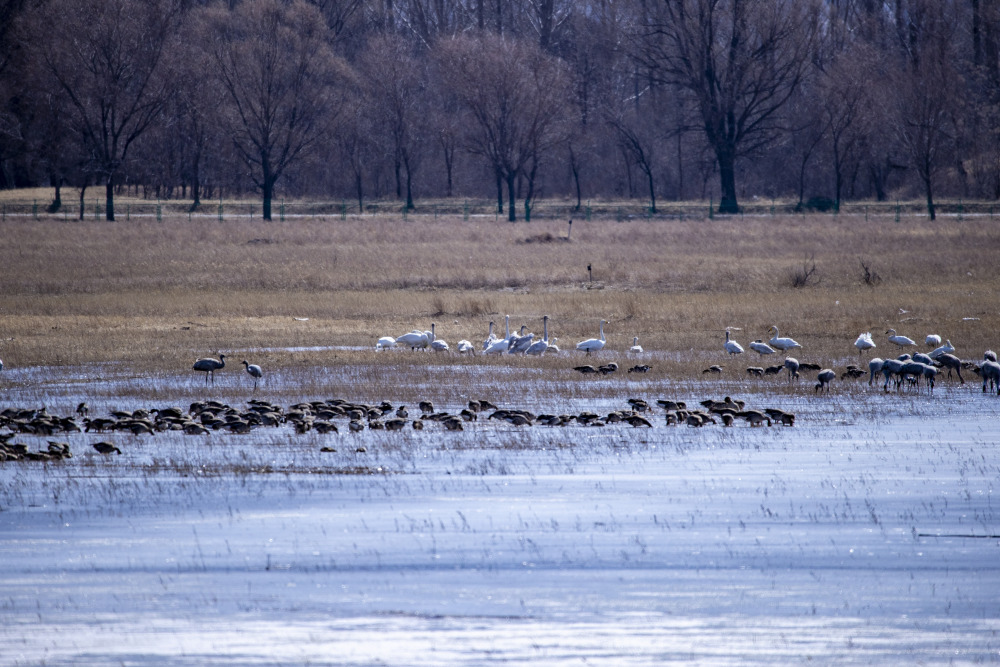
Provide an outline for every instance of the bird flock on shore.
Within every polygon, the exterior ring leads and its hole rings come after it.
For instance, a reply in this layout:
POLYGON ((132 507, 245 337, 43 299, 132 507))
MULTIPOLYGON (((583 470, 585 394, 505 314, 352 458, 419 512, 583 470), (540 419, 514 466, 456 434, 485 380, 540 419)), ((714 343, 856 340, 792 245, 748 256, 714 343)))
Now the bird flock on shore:
MULTIPOLYGON (((995 391, 1000 395, 1000 372, 994 351, 986 351, 981 361, 962 360, 953 353, 957 350, 947 338, 942 345, 940 335, 930 334, 925 337, 925 345, 935 348, 928 353, 906 352, 895 358, 870 358, 866 369, 850 363, 839 377, 856 379, 868 374, 870 386, 880 373, 884 378, 883 389, 887 391, 891 382, 897 388, 924 383, 932 392, 939 373, 946 371, 949 379, 954 372, 963 385, 962 370, 981 376, 984 392, 995 391)), ((787 371, 789 383, 808 371, 817 371, 816 392, 828 391, 837 374, 834 370, 789 356, 789 352, 802 349, 802 345, 789 336, 781 336, 778 326, 772 325, 767 331, 772 335, 766 342, 760 337, 747 345, 760 359, 780 353, 786 356, 781 363, 768 366, 747 366, 746 373, 752 377, 765 377, 787 371)), ((504 319, 504 338, 494 333, 495 321, 490 321, 487 336, 478 347, 467 339, 458 341, 455 348, 459 354, 475 354, 477 347, 486 355, 539 355, 560 352, 555 339, 549 336, 549 315, 542 316, 543 336, 536 340, 534 333, 526 332, 527 325, 512 333, 509 314, 504 319)), ((436 335, 436 324, 432 322, 430 330, 413 330, 398 337, 382 336, 375 343, 375 350, 397 349, 451 351, 450 345, 436 335)), ((226 368, 226 354, 219 354, 219 358, 198 358, 191 367, 195 371, 205 373, 205 383, 214 385, 215 372, 226 368)), ((574 347, 588 356, 601 351, 607 344, 604 328, 608 321, 600 319, 598 337, 582 340, 574 347)), ((588 364, 572 367, 581 374, 604 375, 616 373, 620 367, 614 361, 596 366, 588 364)), ((887 341, 901 350, 917 347, 917 341, 890 328, 885 333, 887 341)), ((877 348, 872 332, 863 332, 853 341, 859 357, 877 348)), ((731 337, 731 327, 726 327, 722 348, 730 358, 745 354, 745 348, 731 337)), ((244 370, 252 379, 255 392, 264 376, 264 369, 243 359, 244 370)), ((636 357, 645 354, 637 335, 627 353, 636 357)), ((719 362, 704 369, 703 374, 722 375, 725 366, 719 362)), ((628 373, 644 373, 652 369, 650 364, 634 364, 628 373)))
MULTIPOLYGON (((880 373, 886 379, 882 387, 887 391, 891 381, 898 389, 909 384, 919 385, 922 380, 931 392, 940 371, 947 371, 950 378, 954 371, 963 385, 962 369, 972 372, 983 378, 983 391, 1000 389, 992 351, 987 351, 980 362, 959 359, 950 340, 942 344, 940 335, 930 334, 925 337, 925 345, 935 348, 928 353, 904 353, 894 359, 871 358, 866 370, 854 364, 848 364, 840 379, 855 379, 870 374, 869 386, 880 373)), ((778 327, 773 325, 767 330, 771 336, 766 342, 762 337, 750 342, 748 348, 762 357, 778 354, 786 355, 782 363, 770 366, 750 366, 745 370, 752 377, 764 377, 786 371, 790 382, 806 371, 817 371, 816 392, 830 391, 830 383, 838 376, 834 370, 788 356, 790 351, 801 350, 803 346, 791 337, 781 335, 778 327)), ((505 316, 505 337, 501 338, 494 334, 495 321, 489 322, 489 332, 480 349, 487 354, 541 354, 550 350, 558 352, 559 348, 549 341, 549 315, 543 317, 544 335, 540 341, 533 341, 534 334, 525 332, 526 326, 522 326, 519 332, 511 333, 509 316, 505 316)), ((448 350, 448 345, 437 339, 433 322, 430 331, 415 330, 397 338, 381 337, 375 345, 378 350, 405 346, 413 350, 430 348, 448 350)), ((601 319, 599 326, 599 337, 579 341, 575 348, 589 356, 603 349, 608 341, 603 328, 608 321, 601 319)), ((602 365, 579 365, 572 368, 582 374, 607 375, 618 371, 618 363, 610 362, 602 365)), ((878 346, 871 332, 862 332, 853 343, 860 357, 878 346)), ((885 333, 888 342, 899 348, 916 347, 917 341, 890 328, 885 333)), ((731 337, 731 328, 727 326, 722 347, 729 357, 745 354, 745 348, 731 337)), ((476 347, 466 339, 458 344, 459 352, 475 354, 476 347)), ((628 354, 640 355, 645 352, 635 335, 628 354)), ((723 374, 724 364, 713 364, 704 370, 704 374, 723 374)), ((636 364, 629 369, 629 373, 644 373, 652 368, 647 364, 636 364)))
MULTIPOLYGON (((138 437, 165 431, 180 431, 188 435, 205 435, 217 430, 242 435, 262 427, 290 425, 295 432, 337 433, 343 427, 349 432, 372 430, 396 431, 409 427, 417 431, 435 423, 450 431, 463 431, 470 422, 478 422, 480 413, 490 411, 485 421, 495 420, 519 427, 532 425, 593 427, 626 424, 636 427, 652 427, 653 407, 642 398, 629 398, 628 407, 602 415, 590 411, 573 414, 539 414, 520 408, 499 408, 489 400, 474 400, 458 412, 436 411, 429 401, 419 402, 419 415, 411 418, 406 406, 394 406, 385 400, 376 406, 337 399, 296 404, 286 408, 265 401, 251 400, 243 411, 216 401, 195 402, 186 411, 176 407, 112 412, 108 417, 90 418, 87 403, 79 404, 76 417, 50 415, 44 407, 39 410, 8 408, 0 413, 0 444, 0 460, 59 460, 71 457, 68 443, 50 439, 47 450, 30 452, 26 445, 10 442, 19 433, 46 437, 73 432, 99 433, 122 432, 138 437), (347 420, 338 427, 337 419, 347 420)), ((924 345, 935 348, 928 353, 904 352, 896 358, 870 358, 866 368, 849 363, 840 380, 868 377, 869 387, 881 375, 883 391, 924 384, 931 392, 940 373, 955 374, 964 385, 963 370, 980 376, 983 390, 1000 394, 1000 364, 994 351, 986 350, 981 361, 962 360, 954 354, 956 347, 936 334, 926 335, 924 345)), ((729 398, 702 401, 701 408, 689 409, 684 402, 661 398, 654 403, 664 410, 664 424, 697 427, 715 423, 731 426, 741 418, 752 426, 794 423, 794 415, 778 409, 748 410, 742 401, 729 398)), ((816 371, 815 392, 827 392, 838 375, 834 370, 788 356, 790 351, 803 349, 793 338, 781 336, 777 326, 772 326, 770 340, 756 339, 747 346, 761 358, 781 353, 786 355, 779 365, 746 367, 747 375, 761 377, 787 372, 789 383, 807 371, 816 371)), ((505 337, 494 335, 494 321, 480 347, 485 354, 519 354, 538 355, 559 349, 549 335, 549 316, 543 317, 543 338, 537 339, 523 327, 511 334, 509 316, 504 321, 505 337)), ((436 325, 432 322, 430 331, 413 331, 395 338, 381 337, 376 345, 377 350, 399 347, 448 351, 451 346, 436 337, 436 325)), ((226 367, 226 354, 197 359, 191 369, 206 374, 205 382, 214 384, 215 372, 226 367)), ((575 348, 587 356, 602 350, 607 341, 601 319, 598 337, 581 341, 575 348)), ((915 340, 890 328, 885 333, 887 342, 901 351, 919 346, 915 340)), ((581 374, 606 375, 618 372, 618 363, 610 362, 597 366, 586 364, 572 367, 581 374)), ((873 335, 863 331, 853 343, 860 357, 877 348, 873 335)), ((726 327, 722 350, 731 358, 746 352, 726 327)), ((265 373, 260 365, 241 361, 256 390, 265 373)), ((113 442, 101 441, 90 444, 99 454, 121 454, 121 448, 113 442)), ((464 339, 455 346, 460 353, 475 352, 476 346, 464 339)), ((702 371, 706 374, 722 374, 723 364, 714 364, 702 371)), ((628 373, 644 373, 652 368, 647 364, 635 364, 628 373)), ((628 354, 644 354, 636 335, 628 354)))
MULTIPOLYGON (((520 408, 501 408, 487 399, 469 400, 465 407, 457 411, 437 410, 431 401, 420 401, 412 415, 406 405, 394 405, 386 401, 370 404, 334 399, 298 403, 285 407, 267 401, 251 399, 242 410, 218 401, 196 401, 186 409, 175 406, 130 411, 116 410, 103 417, 91 417, 88 404, 80 403, 75 417, 50 414, 46 408, 28 409, 7 408, 0 413, 0 436, 0 461, 60 461, 72 457, 69 441, 47 440, 46 450, 30 451, 26 444, 11 442, 17 436, 65 437, 70 434, 117 434, 142 438, 167 431, 193 436, 204 436, 214 433, 245 435, 264 428, 290 428, 294 434, 316 433, 324 436, 341 432, 423 430, 433 427, 449 431, 463 431, 471 427, 480 429, 492 424, 522 428, 536 426, 561 427, 573 426, 590 428, 620 425, 651 428, 657 420, 665 426, 685 425, 694 429, 715 423, 729 428, 741 421, 753 427, 776 424, 795 426, 795 414, 777 408, 749 409, 744 402, 726 396, 723 400, 707 399, 690 408, 685 401, 661 398, 652 404, 641 398, 628 398, 626 407, 601 414, 590 411, 571 413, 540 413, 520 408)), ((101 455, 122 454, 125 441, 119 437, 115 443, 107 439, 90 443, 92 449, 101 455)), ((335 452, 334 440, 324 440, 323 452, 335 452)), ((360 444, 353 451, 365 452, 367 448, 360 444)))

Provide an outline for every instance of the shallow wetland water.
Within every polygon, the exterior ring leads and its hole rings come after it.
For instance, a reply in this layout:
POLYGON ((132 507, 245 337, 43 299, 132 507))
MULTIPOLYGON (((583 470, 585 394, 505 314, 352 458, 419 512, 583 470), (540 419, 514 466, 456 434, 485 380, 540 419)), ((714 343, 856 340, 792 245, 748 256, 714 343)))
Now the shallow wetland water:
MULTIPOLYGON (((865 382, 837 383, 830 395, 816 395, 805 379, 790 392, 785 379, 677 381, 543 374, 480 361, 428 367, 423 383, 377 398, 418 411, 411 396, 425 394, 441 409, 456 413, 475 397, 535 412, 605 412, 627 408, 627 398, 699 400, 730 395, 755 408, 776 407, 796 413, 795 427, 666 426, 663 409, 654 406, 651 428, 513 426, 482 415, 457 433, 430 422, 424 430, 348 432, 297 434, 288 424, 247 433, 68 434, 73 458, 57 462, 6 462, 0 470, 0 665, 471 665, 494 663, 571 665, 752 664, 956 664, 1000 662, 1000 513, 991 500, 1000 482, 1000 397, 982 394, 977 383, 940 382, 934 392, 888 393, 865 382), (103 457, 89 447, 96 440, 113 440, 124 453, 103 457)), ((270 375, 255 395, 238 371, 220 373, 213 388, 191 373, 138 376, 113 365, 9 370, 0 379, 0 407, 31 407, 69 416, 86 399, 93 415, 216 399, 242 409, 251 396, 283 404, 332 398, 376 402, 364 387, 372 368, 347 372, 300 368, 270 375), (294 396, 298 383, 330 387, 322 396, 294 396)), ((45 448, 45 436, 17 436, 33 450, 45 448)))

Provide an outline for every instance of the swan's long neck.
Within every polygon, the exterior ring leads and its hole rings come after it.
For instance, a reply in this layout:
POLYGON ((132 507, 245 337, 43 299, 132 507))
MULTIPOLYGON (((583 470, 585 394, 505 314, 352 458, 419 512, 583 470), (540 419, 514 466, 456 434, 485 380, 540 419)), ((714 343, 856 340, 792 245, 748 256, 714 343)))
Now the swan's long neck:
POLYGON ((600 326, 600 340, 605 343, 605 336, 603 330, 603 326, 604 322, 602 319, 600 326))
POLYGON ((432 323, 431 333, 430 338, 430 342, 433 342, 435 339, 435 323, 432 323))
POLYGON ((638 338, 636 335, 633 340, 633 346, 636 346, 638 343, 638 338))
POLYGON ((505 317, 505 336, 508 340, 510 338, 509 321, 509 315, 508 315, 506 316, 505 317))
POLYGON ((548 332, 547 327, 548 317, 546 316, 543 320, 543 342, 547 343, 548 341, 548 332))

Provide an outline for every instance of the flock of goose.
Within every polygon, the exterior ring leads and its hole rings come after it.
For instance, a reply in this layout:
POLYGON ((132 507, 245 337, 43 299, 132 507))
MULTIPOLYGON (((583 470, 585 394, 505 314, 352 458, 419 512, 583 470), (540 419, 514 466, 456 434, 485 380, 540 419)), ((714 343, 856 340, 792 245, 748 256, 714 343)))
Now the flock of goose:
MULTIPOLYGON (((334 399, 299 403, 285 407, 263 400, 249 400, 245 409, 240 410, 218 401, 196 401, 186 410, 176 406, 128 411, 113 411, 108 416, 90 418, 87 403, 79 404, 76 417, 55 415, 46 410, 7 408, 0 413, 0 438, 0 461, 57 461, 72 457, 69 441, 47 440, 47 450, 30 451, 27 444, 11 442, 18 435, 65 437, 72 433, 119 434, 142 437, 164 432, 177 432, 197 437, 214 432, 244 435, 259 429, 289 427, 295 433, 336 434, 343 428, 352 433, 368 430, 378 431, 423 430, 433 424, 450 431, 462 431, 485 415, 482 422, 506 424, 516 427, 557 426, 603 427, 617 425, 652 428, 655 420, 661 419, 665 426, 687 425, 692 428, 721 423, 728 428, 741 419, 751 426, 779 424, 793 427, 796 415, 776 408, 748 409, 744 402, 727 397, 721 400, 709 399, 700 402, 700 407, 689 407, 683 400, 659 399, 652 405, 642 398, 628 398, 626 407, 602 415, 588 410, 573 414, 535 413, 527 409, 499 408, 487 399, 469 400, 466 407, 456 412, 438 411, 430 401, 420 401, 417 416, 412 416, 405 405, 394 406, 386 400, 376 405, 334 399)), ((117 437, 118 443, 103 440, 89 444, 99 455, 120 454, 126 443, 117 437)), ((320 451, 331 452, 338 451, 326 443, 320 451)), ((366 452, 365 446, 356 446, 355 452, 366 452)))

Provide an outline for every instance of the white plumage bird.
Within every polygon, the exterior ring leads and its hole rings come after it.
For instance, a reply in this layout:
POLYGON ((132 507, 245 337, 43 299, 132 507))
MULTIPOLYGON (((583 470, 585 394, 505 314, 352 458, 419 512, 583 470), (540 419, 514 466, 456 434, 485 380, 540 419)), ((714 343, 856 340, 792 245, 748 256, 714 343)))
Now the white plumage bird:
POLYGON ((912 338, 897 334, 895 329, 890 329, 885 332, 888 334, 888 340, 898 346, 902 347, 911 346, 915 346, 916 342, 912 338))
POLYGON ((396 344, 411 348, 411 350, 418 349, 424 349, 429 345, 430 341, 429 337, 426 332, 415 330, 402 335, 396 338, 396 344))
POLYGON ((474 356, 475 352, 474 347, 470 341, 465 339, 458 341, 456 347, 457 351, 461 354, 469 353, 470 351, 474 356))
POLYGON ((485 350, 489 348, 497 339, 493 332, 493 329, 495 324, 492 320, 489 323, 489 330, 487 338, 483 341, 483 345, 482 349, 485 350))
POLYGON ((942 339, 940 335, 934 334, 928 334, 925 339, 925 344, 930 347, 933 347, 941 345, 942 339))
POLYGON ((547 327, 549 316, 545 315, 543 318, 543 338, 537 341, 532 342, 525 351, 526 354, 534 356, 538 356, 543 354, 547 351, 549 346, 548 339, 548 327, 547 327))
POLYGON ((929 355, 932 359, 936 359, 943 354, 950 354, 954 353, 955 349, 948 339, 945 344, 939 347, 932 351, 929 355))
POLYGON ((600 350, 605 346, 606 340, 603 330, 605 320, 600 320, 600 334, 598 338, 592 338, 579 342, 576 346, 576 350, 585 351, 588 356, 592 352, 596 352, 600 350))
POLYGON ((726 340, 724 346, 725 351, 732 355, 741 354, 744 352, 744 348, 738 343, 730 339, 730 332, 727 328, 726 332, 726 340))
POLYGON ((375 346, 377 350, 393 348, 396 346, 396 339, 390 336, 384 336, 379 338, 375 346))
POLYGON ((766 355, 774 354, 775 350, 771 346, 763 342, 760 338, 749 344, 750 348, 755 351, 761 356, 766 355))
POLYGON ((633 340, 633 344, 629 351, 632 354, 642 354, 644 351, 642 347, 638 343, 638 338, 636 335, 633 340))
POLYGON ((866 332, 859 335, 857 339, 854 343, 855 347, 859 350, 859 356, 865 351, 873 349, 877 346, 876 345, 873 340, 870 332, 866 332))
POLYGON ((773 325, 770 329, 774 331, 773 337, 769 340, 769 344, 774 348, 783 352, 786 352, 790 349, 803 347, 793 339, 789 337, 780 337, 778 327, 773 325))
POLYGON ((248 360, 243 360, 242 363, 245 367, 247 373, 254 378, 254 390, 256 390, 258 385, 259 380, 263 377, 263 372, 261 366, 254 364, 249 364, 248 360))

